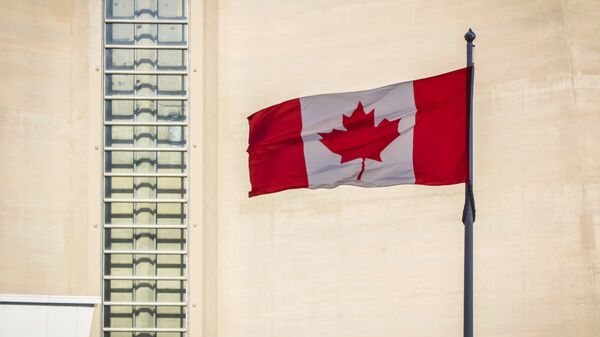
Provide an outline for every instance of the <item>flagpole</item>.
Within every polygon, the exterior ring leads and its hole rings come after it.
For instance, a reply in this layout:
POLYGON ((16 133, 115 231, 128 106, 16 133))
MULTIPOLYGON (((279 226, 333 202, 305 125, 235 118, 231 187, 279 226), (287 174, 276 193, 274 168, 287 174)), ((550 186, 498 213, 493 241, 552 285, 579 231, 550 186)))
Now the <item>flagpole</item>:
MULTIPOLYGON (((463 222, 465 227, 464 248, 464 306, 463 337, 473 337, 473 241, 473 225, 475 218, 475 212, 473 192, 473 87, 474 69, 471 69, 471 80, 469 102, 469 177, 465 187, 465 203, 463 211, 463 222)), ((471 29, 463 36, 467 42, 467 67, 473 66, 473 42, 476 37, 475 33, 471 29)))

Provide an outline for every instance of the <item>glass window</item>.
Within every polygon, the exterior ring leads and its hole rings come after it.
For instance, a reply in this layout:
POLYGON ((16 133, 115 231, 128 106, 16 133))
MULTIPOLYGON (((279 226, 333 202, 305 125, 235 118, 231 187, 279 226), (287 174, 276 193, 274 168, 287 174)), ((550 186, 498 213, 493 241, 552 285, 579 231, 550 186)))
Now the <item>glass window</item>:
POLYGON ((132 19, 136 18, 143 19, 186 19, 186 10, 187 0, 106 0, 106 17, 109 19, 132 19))
POLYGON ((188 109, 187 25, 186 0, 107 0, 105 17, 104 136, 104 254, 103 337, 187 337, 187 212, 188 178, 187 156, 188 134, 187 119, 188 109))
POLYGON ((136 46, 185 46, 187 41, 187 24, 174 24, 162 23, 158 24, 138 23, 108 23, 105 28, 107 44, 115 45, 136 46))

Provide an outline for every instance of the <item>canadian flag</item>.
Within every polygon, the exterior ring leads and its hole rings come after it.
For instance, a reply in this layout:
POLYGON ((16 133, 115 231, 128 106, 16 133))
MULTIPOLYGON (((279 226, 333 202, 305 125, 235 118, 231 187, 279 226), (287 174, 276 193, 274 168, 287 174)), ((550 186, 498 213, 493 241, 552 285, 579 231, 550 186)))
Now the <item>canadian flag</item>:
POLYGON ((341 185, 352 185, 364 187, 377 187, 403 184, 446 185, 466 182, 468 178, 469 106, 472 66, 433 77, 400 83, 365 91, 310 96, 290 100, 261 110, 248 117, 250 127, 249 138, 249 169, 252 188, 248 195, 253 196, 296 188, 331 188, 341 185))

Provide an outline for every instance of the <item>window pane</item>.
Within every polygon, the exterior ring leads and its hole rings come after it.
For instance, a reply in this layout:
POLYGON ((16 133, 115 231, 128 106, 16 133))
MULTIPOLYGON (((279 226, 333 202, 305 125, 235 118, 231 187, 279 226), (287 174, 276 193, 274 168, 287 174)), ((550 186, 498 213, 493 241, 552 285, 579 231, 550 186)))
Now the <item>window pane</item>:
POLYGON ((181 71, 186 70, 186 57, 185 50, 181 49, 107 49, 106 54, 106 69, 110 71, 113 70, 137 70, 141 71, 164 70, 168 70, 181 71))
POLYGON ((106 42, 109 44, 123 45, 152 46, 162 45, 179 46, 185 46, 187 39, 187 25, 183 24, 166 24, 128 23, 108 23, 106 26, 106 42))
POLYGON ((186 59, 183 55, 183 50, 158 50, 158 59, 157 61, 158 69, 164 69, 175 70, 182 69, 186 67, 186 59))
POLYGON ((135 1, 129 0, 106 0, 107 10, 107 18, 114 19, 131 19, 135 18, 144 19, 185 19, 185 10, 186 0, 139 0, 135 1))
POLYGON ((132 122, 136 121, 141 122, 181 122, 186 120, 186 115, 187 105, 185 101, 179 100, 158 101, 154 100, 107 100, 105 103, 105 120, 111 122, 132 122))
POLYGON ((144 75, 115 74, 111 75, 107 75, 105 80, 106 86, 106 91, 107 95, 124 95, 147 96, 167 96, 172 95, 179 96, 183 96, 187 94, 187 77, 182 75, 144 75))
POLYGON ((165 199, 181 199, 185 198, 187 180, 183 177, 128 177, 105 177, 106 195, 107 198, 156 198, 160 200, 165 199))

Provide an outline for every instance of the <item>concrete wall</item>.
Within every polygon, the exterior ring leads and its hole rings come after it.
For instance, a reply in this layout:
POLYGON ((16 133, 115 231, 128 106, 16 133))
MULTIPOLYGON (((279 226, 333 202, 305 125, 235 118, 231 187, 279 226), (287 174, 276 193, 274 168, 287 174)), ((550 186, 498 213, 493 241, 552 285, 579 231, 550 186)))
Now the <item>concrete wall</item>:
MULTIPOLYGON (((205 0, 193 2, 191 33, 191 108, 190 144, 199 145, 191 152, 190 274, 190 328, 193 336, 241 337, 246 336, 423 336, 460 335, 462 324, 462 186, 437 187, 405 186, 376 189, 297 190, 248 199, 246 116, 261 108, 286 99, 305 95, 365 89, 440 73, 465 66, 463 34, 469 26, 477 32, 475 104, 475 175, 478 215, 475 234, 476 332, 477 336, 596 336, 600 331, 599 305, 600 287, 595 281, 600 265, 596 241, 600 240, 600 44, 597 0, 563 1, 454 1, 360 0, 282 1, 205 0)), ((100 66, 101 8, 99 0, 17 1, 0 0, 0 227, 0 293, 36 293, 70 295, 100 295, 100 230, 94 226, 101 219, 100 158, 101 105, 100 66)))
MULTIPOLYGON (((57 1, 18 1, 0 0, 0 292, 5 294, 100 295, 101 232, 99 228, 100 214, 101 150, 94 148, 100 145, 101 118, 100 51, 100 12, 95 7, 100 1, 61 0, 57 1)), ((37 326, 35 321, 30 321, 32 330, 37 326)), ((96 309, 95 326, 99 322, 96 309)), ((99 330, 95 327, 92 332, 97 335, 99 330)))
POLYGON ((0 178, 0 293, 23 293, 69 295, 99 294, 100 244, 100 230, 94 227, 100 219, 100 151, 93 148, 100 145, 100 74, 93 69, 100 66, 99 24, 90 24, 89 4, 85 1, 3 1, 0 6, 0 178))
POLYGON ((600 41, 598 37, 600 2, 593 1, 393 1, 389 0, 261 1, 224 0, 219 2, 219 336, 460 336, 462 327, 462 186, 434 187, 406 186, 367 190, 348 187, 317 191, 299 190, 250 199, 245 196, 249 186, 246 168, 247 115, 263 107, 297 96, 364 89, 437 74, 465 66, 465 44, 462 36, 470 26, 477 32, 475 103, 475 178, 478 215, 475 234, 476 334, 480 336, 594 336, 600 334, 597 238, 600 232, 600 41))

